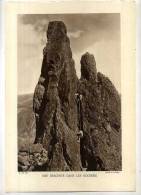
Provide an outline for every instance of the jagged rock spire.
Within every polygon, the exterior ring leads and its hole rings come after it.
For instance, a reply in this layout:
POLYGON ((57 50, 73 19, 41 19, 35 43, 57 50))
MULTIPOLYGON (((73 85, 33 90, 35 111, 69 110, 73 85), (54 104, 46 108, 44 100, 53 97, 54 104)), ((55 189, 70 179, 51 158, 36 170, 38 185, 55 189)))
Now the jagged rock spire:
POLYGON ((93 80, 95 81, 97 77, 96 61, 95 60, 94 55, 91 54, 87 52, 86 53, 82 55, 81 60, 81 78, 84 79, 89 80, 93 80))
MULTIPOLYGON (((47 33, 47 43, 44 49, 43 54, 43 61, 41 71, 41 77, 45 79, 44 83, 41 87, 37 85, 34 95, 33 102, 39 102, 38 107, 40 107, 41 112, 36 113, 36 109, 34 109, 36 116, 36 136, 35 143, 42 143, 48 152, 48 161, 47 170, 80 170, 80 157, 79 146, 77 143, 77 138, 76 133, 78 128, 77 125, 77 107, 75 101, 75 94, 77 90, 77 78, 71 51, 69 39, 67 36, 67 31, 65 26, 63 22, 59 21, 54 21, 49 23, 47 33), (37 94, 38 88, 44 88, 44 92, 39 101, 40 94, 41 93, 37 94)), ((33 107, 36 108, 37 104, 33 107)))

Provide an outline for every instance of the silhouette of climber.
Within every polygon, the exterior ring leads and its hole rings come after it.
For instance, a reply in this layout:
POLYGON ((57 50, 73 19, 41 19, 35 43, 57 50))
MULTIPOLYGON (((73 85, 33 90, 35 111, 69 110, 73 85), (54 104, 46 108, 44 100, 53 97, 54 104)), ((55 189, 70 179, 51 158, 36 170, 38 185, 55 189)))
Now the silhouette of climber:
POLYGON ((82 95, 77 93, 76 94, 76 101, 77 105, 78 119, 78 127, 80 131, 83 131, 83 116, 82 103, 82 95))
POLYGON ((77 109, 78 117, 78 126, 79 132, 77 134, 77 142, 81 143, 80 142, 80 139, 83 138, 83 117, 82 102, 82 95, 77 93, 75 94, 76 96, 77 109))

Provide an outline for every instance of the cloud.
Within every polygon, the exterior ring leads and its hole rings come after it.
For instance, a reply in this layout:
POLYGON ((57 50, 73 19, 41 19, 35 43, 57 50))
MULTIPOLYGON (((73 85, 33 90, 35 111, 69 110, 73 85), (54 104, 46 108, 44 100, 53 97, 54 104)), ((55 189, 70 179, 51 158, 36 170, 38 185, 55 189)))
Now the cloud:
POLYGON ((42 60, 42 51, 47 41, 46 34, 49 21, 59 20, 63 21, 66 25, 73 55, 75 61, 76 71, 78 76, 80 77, 80 61, 82 54, 88 51, 94 55, 96 59, 98 72, 100 71, 110 77, 110 78, 120 92, 120 14, 110 13, 111 14, 106 13, 106 14, 48 14, 26 14, 18 16, 18 93, 22 93, 26 92, 33 93, 34 88, 39 77, 41 68, 42 60), (25 79, 25 74, 26 76, 26 82, 25 79))
POLYGON ((108 40, 115 39, 119 39, 120 27, 120 15, 115 13, 111 14, 102 14, 96 13, 98 14, 47 14, 49 15, 43 14, 32 14, 20 15, 20 19, 22 23, 28 25, 28 24, 32 25, 36 32, 43 35, 44 32, 46 32, 49 21, 60 20, 64 22, 67 27, 68 32, 68 36, 70 37, 72 49, 76 52, 79 50, 83 50, 85 47, 89 46, 94 43, 102 40, 103 39, 110 39, 108 40))
POLYGON ((68 32, 68 37, 69 35, 70 39, 72 38, 76 39, 80 37, 83 32, 82 30, 77 30, 79 31, 72 32, 68 32))

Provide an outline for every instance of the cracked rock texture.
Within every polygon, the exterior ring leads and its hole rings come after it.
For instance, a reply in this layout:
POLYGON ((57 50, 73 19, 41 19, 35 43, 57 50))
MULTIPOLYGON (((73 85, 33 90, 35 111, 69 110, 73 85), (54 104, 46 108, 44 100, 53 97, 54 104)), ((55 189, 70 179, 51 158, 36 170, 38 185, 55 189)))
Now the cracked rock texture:
POLYGON ((80 145, 82 165, 88 169, 86 170, 121 170, 121 128, 120 124, 121 112, 120 108, 121 106, 120 97, 116 89, 109 79, 102 74, 97 72, 96 67, 96 63, 93 55, 89 54, 90 53, 85 53, 81 59, 81 78, 78 85, 78 93, 82 94, 82 106, 84 131, 84 135, 81 141, 80 145))
MULTIPOLYGON (((32 138, 28 145, 25 144, 28 149, 32 144, 38 147, 32 147, 32 153, 39 153, 37 155, 33 155, 23 158, 23 152, 28 152, 20 148, 24 147, 19 144, 19 154, 18 158, 20 166, 24 161, 28 171, 37 171, 41 170, 48 171, 78 171, 83 170, 92 171, 97 170, 101 171, 110 170, 121 170, 121 103, 120 96, 111 81, 101 73, 97 72, 96 61, 93 55, 86 52, 81 59, 81 77, 79 80, 76 75, 74 60, 73 59, 66 27, 62 21, 54 21, 49 23, 47 33, 47 43, 43 51, 43 59, 41 73, 33 95, 33 109, 35 117, 33 119, 33 112, 25 110, 23 111, 27 114, 23 115, 19 112, 20 121, 18 121, 18 128, 25 119, 35 121, 34 125, 29 121, 30 131, 32 131, 32 138), (76 101, 76 94, 81 95, 80 101, 81 112, 78 112, 78 101, 76 101), (30 166, 33 156, 34 156, 36 166, 30 166), (77 133, 82 131, 80 141, 78 141, 77 133), (40 159, 40 161, 36 160, 36 156, 40 159), (44 155, 42 155, 42 150, 44 150, 44 155)), ((21 169, 21 166, 19 169, 23 171, 25 168, 21 169)), ((18 140, 22 140, 21 136, 18 140)))
POLYGON ((52 171, 79 170, 80 170, 80 158, 79 145, 76 140, 77 140, 76 134, 77 130, 77 107, 75 101, 75 94, 77 90, 77 78, 71 51, 70 46, 69 38, 67 36, 67 31, 65 26, 63 22, 54 21, 49 23, 47 34, 47 43, 44 49, 44 54, 41 72, 40 78, 35 90, 33 101, 33 105, 36 118, 36 134, 35 143, 41 143, 45 147, 48 152, 48 161, 47 170, 52 171))

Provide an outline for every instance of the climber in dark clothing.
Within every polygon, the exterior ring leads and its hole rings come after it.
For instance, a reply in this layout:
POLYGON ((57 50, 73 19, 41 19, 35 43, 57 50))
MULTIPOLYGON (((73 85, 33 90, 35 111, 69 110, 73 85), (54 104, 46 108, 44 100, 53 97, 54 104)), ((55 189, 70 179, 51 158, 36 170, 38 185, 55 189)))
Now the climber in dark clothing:
POLYGON ((87 162, 86 160, 87 156, 86 152, 87 153, 86 151, 85 144, 87 137, 88 136, 84 135, 83 120, 83 116, 82 101, 82 95, 77 93, 76 96, 77 109, 78 117, 78 126, 79 132, 77 134, 77 140, 80 144, 80 152, 82 167, 85 168, 87 167, 87 162))
POLYGON ((83 117, 82 104, 82 95, 77 93, 76 96, 77 109, 78 113, 78 127, 80 131, 83 131, 83 117))

